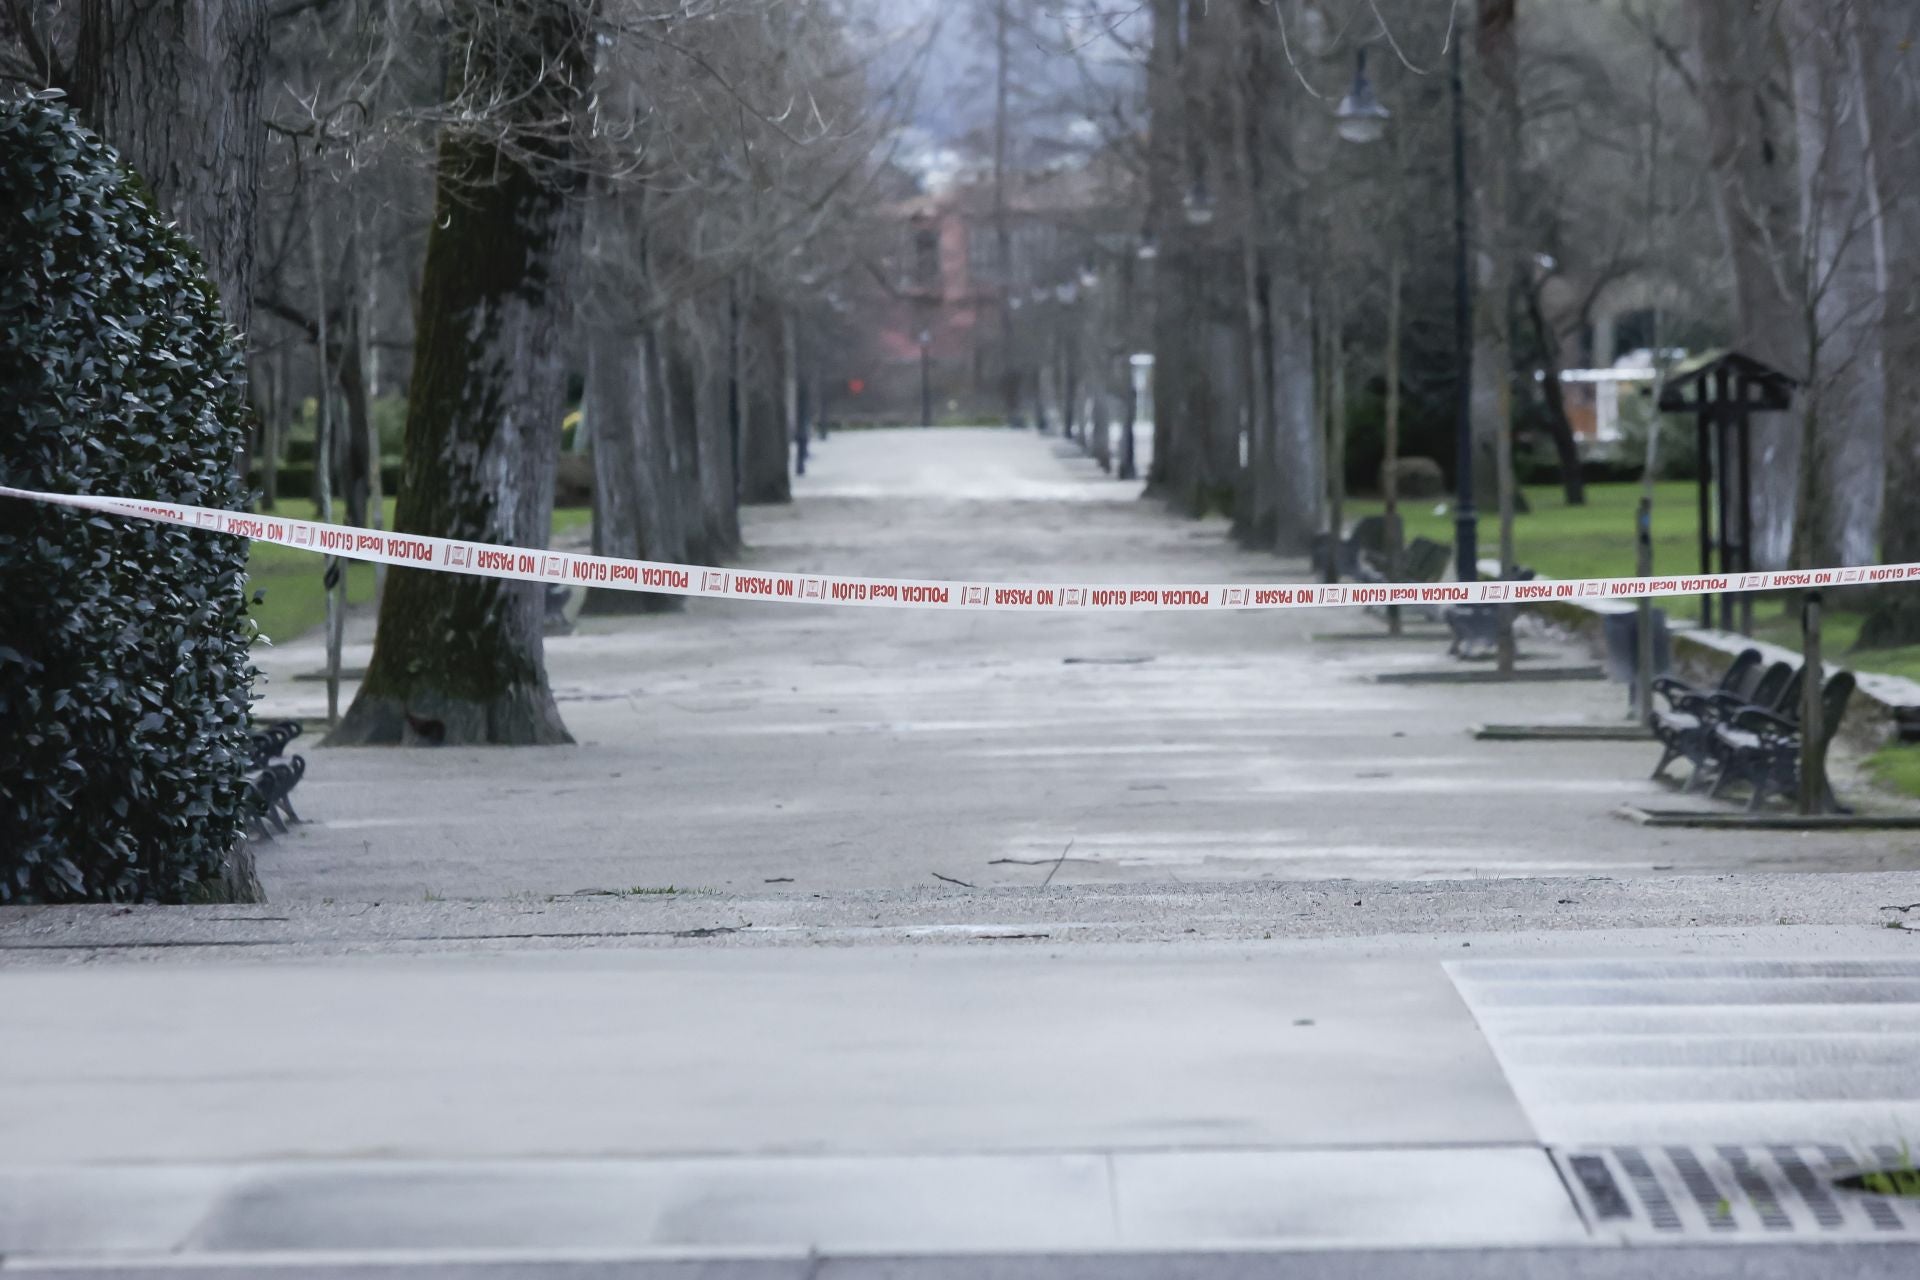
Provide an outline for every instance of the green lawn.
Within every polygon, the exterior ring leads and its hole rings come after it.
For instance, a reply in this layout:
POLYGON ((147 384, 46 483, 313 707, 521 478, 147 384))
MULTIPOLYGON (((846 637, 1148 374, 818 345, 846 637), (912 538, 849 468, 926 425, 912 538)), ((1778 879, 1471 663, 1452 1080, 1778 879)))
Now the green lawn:
MULTIPOLYGON (((1640 493, 1639 484, 1588 485, 1585 507, 1568 507, 1558 486, 1527 486, 1524 490, 1532 509, 1515 520, 1516 560, 1549 577, 1567 579, 1631 575, 1635 571, 1634 518, 1640 493)), ((1654 570, 1659 573, 1698 571, 1696 492, 1690 480, 1656 484, 1654 512, 1654 570)), ((1920 646, 1852 653, 1861 623, 1860 615, 1831 610, 1824 619, 1823 650, 1827 660, 1854 668, 1920 679, 1920 646)), ((1797 650, 1800 646, 1799 620, 1787 612, 1783 596, 1759 596, 1754 609, 1754 637, 1797 650)), ((1450 514, 1435 513, 1436 499, 1401 503, 1408 538, 1423 535, 1448 544, 1454 539, 1450 514)), ((1498 513, 1482 511, 1479 526, 1480 554, 1483 559, 1498 555, 1498 513)), ((1349 502, 1349 518, 1379 513, 1383 506, 1377 498, 1349 502)), ((1697 618, 1697 603, 1690 598, 1668 604, 1671 612, 1697 618)))
MULTIPOLYGON (((1860 614, 1830 611, 1823 616, 1822 637, 1823 659, 1829 663, 1840 663, 1852 669, 1886 673, 1920 681, 1920 646, 1908 646, 1859 652, 1852 651, 1862 623, 1860 614)), ((1756 606, 1754 636, 1798 651, 1801 646, 1800 625, 1797 617, 1786 613, 1783 606, 1768 601, 1764 598, 1756 606)))
MULTIPOLYGON (((1549 577, 1565 579, 1632 575, 1636 568, 1635 515, 1641 490, 1638 484, 1588 485, 1585 506, 1568 507, 1558 486, 1526 486, 1522 489, 1532 510, 1515 518, 1515 552, 1517 561, 1549 577)), ((1692 572, 1698 569, 1697 522, 1694 485, 1689 480, 1656 484, 1653 517, 1655 572, 1692 572)), ((1455 537, 1449 499, 1402 500, 1400 506, 1407 539, 1421 535, 1450 545, 1455 537)), ((1478 526, 1479 552, 1482 559, 1498 557, 1499 525, 1497 506, 1490 500, 1480 512, 1478 526)), ((1348 500, 1346 511, 1349 520, 1382 512, 1379 498, 1348 500)))
MULTIPOLYGON (((326 614, 322 584, 323 558, 314 552, 279 545, 255 543, 249 555, 248 592, 265 590, 264 601, 249 608, 263 635, 278 641, 291 640, 321 625, 326 614)), ((345 567, 348 604, 367 604, 373 600, 375 576, 373 564, 349 561, 345 567)), ((553 527, 555 535, 587 527, 592 519, 589 508, 568 508, 554 512, 553 527)), ((296 518, 318 518, 306 502, 281 503, 280 513, 296 518)), ((383 527, 392 527, 394 499, 386 499, 383 527)))
POLYGON ((1866 760, 1868 772, 1882 786, 1904 795, 1920 796, 1920 745, 1887 745, 1866 760))

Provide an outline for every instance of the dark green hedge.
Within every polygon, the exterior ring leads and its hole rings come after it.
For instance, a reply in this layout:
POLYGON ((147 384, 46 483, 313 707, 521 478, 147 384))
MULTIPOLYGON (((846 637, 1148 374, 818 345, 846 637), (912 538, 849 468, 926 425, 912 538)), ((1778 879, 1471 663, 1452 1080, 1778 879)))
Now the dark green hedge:
MULTIPOLYGON (((233 854, 248 813, 244 781, 252 671, 243 585, 244 539, 0 499, 0 902, 194 900, 234 889, 233 854)), ((192 248, 155 210, 139 181, 55 99, 0 100, 0 484, 44 490, 123 495, 237 509, 245 497, 236 469, 248 424, 241 355, 192 248)))

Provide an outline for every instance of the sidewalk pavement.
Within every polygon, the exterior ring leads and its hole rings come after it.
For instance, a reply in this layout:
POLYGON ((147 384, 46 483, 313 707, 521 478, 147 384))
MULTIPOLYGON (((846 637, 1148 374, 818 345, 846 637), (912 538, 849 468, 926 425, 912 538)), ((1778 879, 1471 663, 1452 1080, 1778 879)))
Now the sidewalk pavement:
POLYGON ((1920 1207, 1824 1191, 1832 1163, 1879 1163, 1920 1127, 1920 960, 1907 933, 1861 925, 1744 930, 1422 938, 1239 943, 734 948, 693 941, 672 947, 328 957, 122 951, 0 969, 11 1046, 0 1065, 5 1096, 35 1100, 0 1119, 0 1248, 14 1264, 67 1260, 499 1259, 760 1257, 1171 1254, 1212 1261, 1243 1252, 1554 1248, 1584 1253, 1617 1245, 1920 1242, 1920 1207), (1577 1187, 1575 1159, 1604 1161, 1625 1215, 1577 1187))

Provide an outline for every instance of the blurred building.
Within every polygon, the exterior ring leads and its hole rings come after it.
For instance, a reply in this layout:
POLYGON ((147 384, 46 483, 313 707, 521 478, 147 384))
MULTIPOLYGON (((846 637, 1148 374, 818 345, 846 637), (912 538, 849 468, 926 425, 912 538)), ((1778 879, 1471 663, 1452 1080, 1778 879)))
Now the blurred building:
POLYGON ((890 206, 882 220, 889 230, 870 250, 855 314, 866 340, 848 343, 828 368, 827 416, 843 423, 917 423, 921 420, 923 367, 935 422, 999 422, 1003 415, 1002 369, 1010 358, 1018 372, 1038 363, 1054 330, 1063 323, 1064 291, 1081 273, 1097 236, 1125 207, 1108 175, 1098 165, 1085 164, 1010 178, 1006 197, 1007 263, 1002 264, 992 175, 963 177, 941 190, 919 194, 890 206), (1012 319, 1012 334, 1004 332, 1003 315, 1012 319))

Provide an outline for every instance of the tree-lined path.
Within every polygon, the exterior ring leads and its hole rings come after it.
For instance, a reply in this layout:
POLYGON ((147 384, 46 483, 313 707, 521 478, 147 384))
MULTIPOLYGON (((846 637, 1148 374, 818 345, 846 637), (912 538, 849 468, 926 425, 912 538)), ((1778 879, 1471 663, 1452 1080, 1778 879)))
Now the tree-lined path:
MULTIPOLYGON (((1441 665, 1442 642, 1338 642, 1322 636, 1380 627, 1354 610, 1307 613, 968 615, 695 601, 684 614, 584 619, 575 634, 547 642, 556 693, 579 746, 539 749, 316 750, 300 797, 307 824, 261 851, 268 900, 410 900, 675 888, 804 895, 847 889, 942 888, 941 876, 979 886, 1262 879, 1423 878, 1914 867, 1918 855, 1896 834, 1648 832, 1611 815, 1620 802, 1672 802, 1668 790, 1646 781, 1650 744, 1478 743, 1467 732, 1475 722, 1610 718, 1624 710, 1618 685, 1405 686, 1375 684, 1379 672, 1441 665)), ((1054 438, 992 430, 844 432, 816 450, 791 506, 748 509, 749 565, 860 574, 1157 584, 1289 577, 1302 564, 1231 551, 1222 523, 1175 520, 1054 438)), ((322 708, 318 640, 268 650, 265 714, 315 716, 322 708)), ((1586 658, 1542 636, 1523 645, 1548 663, 1586 658)), ((368 637, 362 633, 346 663, 364 666, 368 637)))

